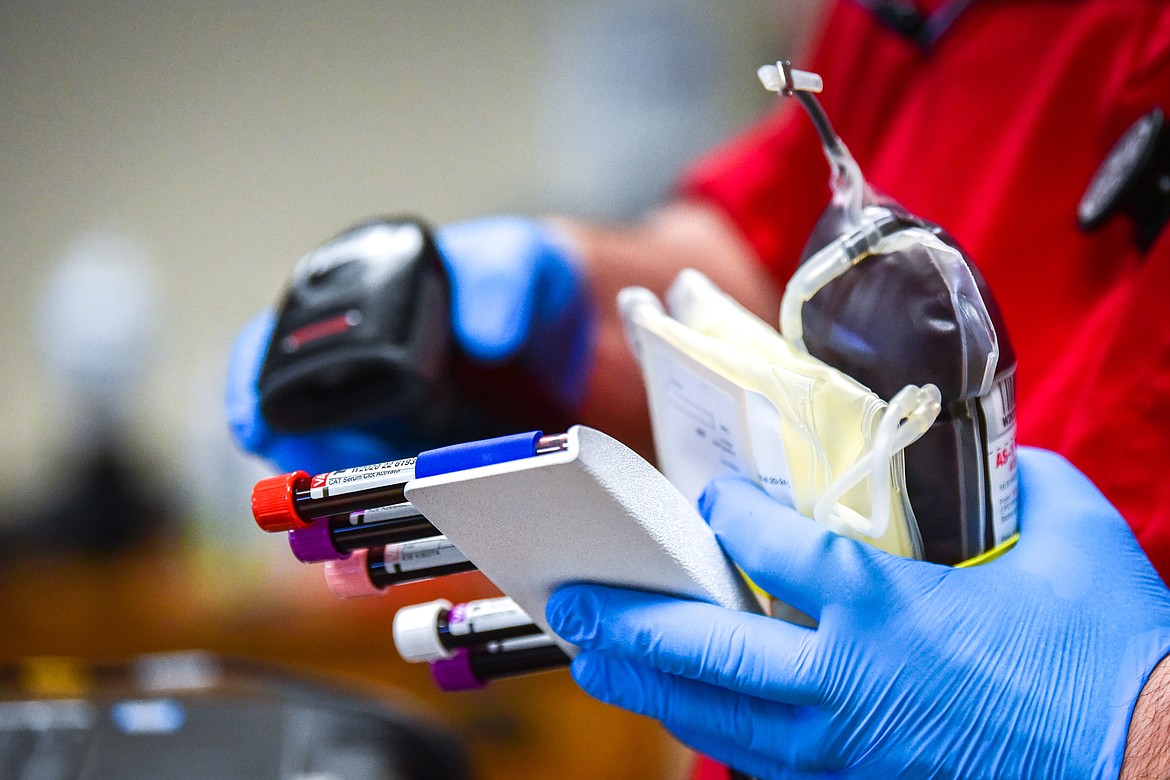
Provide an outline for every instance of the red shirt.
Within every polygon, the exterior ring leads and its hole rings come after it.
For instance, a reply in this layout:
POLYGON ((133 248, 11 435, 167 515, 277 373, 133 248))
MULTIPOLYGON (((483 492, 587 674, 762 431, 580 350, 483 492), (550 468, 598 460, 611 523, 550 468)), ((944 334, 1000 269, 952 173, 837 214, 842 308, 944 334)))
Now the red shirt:
MULTIPOLYGON (((1077 228, 1076 207, 1092 176, 1126 128, 1156 105, 1170 115, 1170 4, 1160 0, 976 0, 927 53, 879 25, 871 14, 851 1, 831 4, 818 43, 793 65, 822 74, 826 88, 820 98, 835 127, 873 185, 919 215, 945 227, 977 261, 1000 304, 1018 357, 1017 396, 1020 443, 1057 450, 1084 471, 1124 515, 1164 580, 1170 577, 1170 225, 1145 254, 1138 251, 1129 219, 1118 215, 1093 233, 1077 228)), ((815 220, 828 201, 828 168, 810 123, 794 100, 785 100, 775 113, 695 166, 682 186, 683 195, 709 200, 727 213, 780 283, 788 278, 815 220)))

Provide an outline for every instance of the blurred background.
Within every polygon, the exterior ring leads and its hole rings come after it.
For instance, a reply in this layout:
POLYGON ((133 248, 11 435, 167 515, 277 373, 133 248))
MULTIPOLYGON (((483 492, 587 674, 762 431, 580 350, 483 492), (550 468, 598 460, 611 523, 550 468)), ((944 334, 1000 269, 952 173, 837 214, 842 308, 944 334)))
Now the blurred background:
POLYGON ((183 3, 97 1, 6 3, 0 9, 0 338, 5 361, 0 382, 0 665, 36 670, 50 657, 111 661, 140 653, 191 648, 271 661, 357 686, 448 726, 469 746, 480 777, 683 777, 689 760, 655 725, 590 701, 562 672, 497 683, 481 693, 439 696, 422 669, 399 662, 388 633, 395 607, 442 596, 455 601, 493 594, 477 574, 403 587, 384 599, 339 602, 327 592, 318 570, 294 563, 283 540, 257 531, 247 511, 251 485, 267 471, 232 450, 222 418, 223 378, 233 333, 257 310, 275 301, 298 257, 363 216, 410 213, 436 224, 483 214, 568 212, 608 219, 632 218, 663 197, 686 162, 771 106, 753 71, 764 62, 793 54, 815 18, 819 0, 645 0, 381 2, 183 3))

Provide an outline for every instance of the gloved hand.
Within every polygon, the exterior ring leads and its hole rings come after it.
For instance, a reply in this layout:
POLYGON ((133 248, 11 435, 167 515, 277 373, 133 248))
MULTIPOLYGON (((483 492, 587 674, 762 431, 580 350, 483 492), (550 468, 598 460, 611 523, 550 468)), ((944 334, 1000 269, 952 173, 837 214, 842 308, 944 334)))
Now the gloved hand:
POLYGON ((458 345, 472 357, 486 363, 518 358, 566 410, 576 410, 583 402, 592 361, 597 315, 584 273, 583 261, 576 255, 567 238, 545 223, 521 217, 500 216, 455 223, 436 232, 436 241, 452 285, 452 326, 458 345))
POLYGON ((774 501, 750 482, 716 479, 700 500, 701 510, 729 555, 763 588, 819 620, 815 629, 660 595, 589 585, 566 585, 548 601, 547 618, 557 634, 583 648, 571 666, 576 682, 597 698, 661 720, 683 743, 759 777, 835 775, 870 777, 1114 777, 1120 769, 1133 704, 1149 673, 1170 650, 1170 595, 1117 512, 1084 477, 1060 457, 1041 451, 1021 451, 1021 541, 1009 554, 980 567, 957 569, 897 558, 829 532, 774 501))
MULTIPOLYGON (((452 289, 452 328, 457 346, 473 358, 486 363, 518 359, 567 411, 578 409, 583 399, 590 370, 596 325, 594 306, 580 262, 566 241, 545 223, 519 217, 489 217, 450 225, 438 230, 435 237, 452 289)), ((257 381, 274 323, 274 314, 268 310, 244 327, 237 337, 229 365, 226 408, 230 427, 238 445, 275 463, 282 470, 302 469, 314 473, 415 455, 421 446, 397 433, 393 420, 377 424, 376 431, 346 429, 291 435, 273 433, 260 414, 257 381)))
POLYGON ((304 470, 311 474, 394 459, 399 454, 392 442, 370 432, 354 429, 329 430, 295 434, 280 434, 271 430, 260 412, 258 382, 262 364, 275 323, 275 313, 270 309, 261 313, 243 327, 236 337, 227 372, 226 414, 232 436, 240 448, 269 460, 281 471, 304 470))

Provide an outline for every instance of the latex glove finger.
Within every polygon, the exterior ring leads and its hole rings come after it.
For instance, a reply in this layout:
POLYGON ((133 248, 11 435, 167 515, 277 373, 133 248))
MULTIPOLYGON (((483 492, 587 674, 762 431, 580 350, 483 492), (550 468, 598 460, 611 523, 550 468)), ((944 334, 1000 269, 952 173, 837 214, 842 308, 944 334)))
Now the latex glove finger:
POLYGON ((565 408, 576 409, 582 403, 590 373, 597 327, 596 313, 583 262, 565 236, 548 222, 513 216, 491 216, 443 226, 435 236, 451 285, 453 334, 462 351, 483 363, 517 359, 565 408))
POLYGON ((790 703, 815 702, 820 692, 819 675, 814 666, 816 635, 812 630, 760 615, 744 614, 710 604, 638 591, 582 584, 562 587, 547 601, 546 612, 550 627, 564 639, 586 650, 600 650, 652 668, 734 690, 790 703))
POLYGON ((711 481, 699 500, 699 508, 726 552, 760 588, 818 620, 825 603, 844 604, 867 591, 867 583, 872 581, 875 567, 874 560, 881 552, 834 533, 772 498, 754 483, 738 477, 722 477, 711 481))
POLYGON ((1129 549, 1136 547, 1136 541, 1128 524, 1086 476, 1059 454, 1035 448, 1019 448, 1021 538, 1013 553, 1020 557, 1036 555, 1051 559, 1055 552, 1053 545, 1067 546, 1069 539, 1093 540, 1093 544, 1102 544, 1107 534, 1111 543, 1129 549), (1047 511, 1052 507, 1061 507, 1059 512, 1047 511))
POLYGON ((800 768, 820 765, 823 758, 819 734, 823 717, 807 708, 769 701, 648 668, 639 664, 603 653, 583 652, 574 660, 571 669, 574 680, 589 694, 602 701, 659 720, 673 733, 686 735, 688 744, 714 758, 741 768, 769 756, 774 772, 776 764, 800 768))
POLYGON ((435 237, 451 283, 454 333, 463 349, 475 358, 485 361, 499 361, 514 355, 526 341, 533 321, 536 299, 532 292, 538 282, 537 275, 541 254, 530 227, 522 221, 505 218, 489 218, 457 223, 444 227, 435 237))
POLYGON ((229 427, 234 439, 241 448, 251 452, 258 452, 270 439, 271 433, 259 412, 259 398, 258 383, 261 366, 275 322, 275 313, 269 309, 260 313, 246 324, 237 334, 230 357, 228 370, 225 405, 229 427))

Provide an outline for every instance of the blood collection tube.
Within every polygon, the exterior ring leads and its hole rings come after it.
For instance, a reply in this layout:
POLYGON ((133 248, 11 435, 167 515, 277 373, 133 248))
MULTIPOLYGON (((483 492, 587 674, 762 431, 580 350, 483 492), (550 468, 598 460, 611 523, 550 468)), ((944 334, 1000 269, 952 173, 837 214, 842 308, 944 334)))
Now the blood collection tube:
POLYGON ((561 648, 546 634, 529 636, 491 642, 486 645, 460 648, 450 657, 431 662, 430 669, 433 678, 441 689, 448 692, 484 688, 490 680, 564 667, 571 661, 561 648))
POLYGON ((375 594, 392 585, 422 580, 444 575, 472 571, 476 568, 445 536, 439 535, 424 539, 358 550, 345 559, 328 561, 324 565, 326 582, 333 593, 342 599, 375 594))
POLYGON ((308 527, 314 519, 332 516, 347 516, 353 513, 404 503, 404 487, 415 475, 416 458, 400 460, 324 473, 311 477, 307 472, 299 471, 264 479, 256 483, 252 496, 253 516, 260 527, 270 533, 308 527))
POLYGON ((424 452, 416 457, 329 472, 313 476, 302 470, 261 480, 253 487, 252 512, 258 525, 267 532, 288 531, 305 527, 317 518, 350 514, 405 502, 404 493, 406 484, 414 479, 496 464, 563 450, 568 445, 565 434, 545 436, 539 431, 525 433, 454 445, 424 452))
POLYGON ((460 648, 523 636, 540 635, 540 630, 526 613, 511 598, 500 597, 473 601, 452 606, 451 602, 442 599, 399 609, 393 621, 393 635, 396 648, 403 659, 409 662, 428 662, 450 657, 460 648))
POLYGON ((288 539, 291 550, 297 559, 307 564, 348 558, 352 551, 433 537, 441 533, 409 503, 405 503, 316 519, 305 526, 289 530, 288 539))

